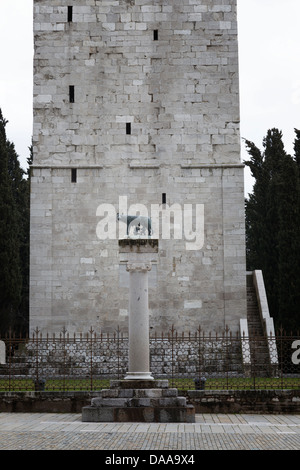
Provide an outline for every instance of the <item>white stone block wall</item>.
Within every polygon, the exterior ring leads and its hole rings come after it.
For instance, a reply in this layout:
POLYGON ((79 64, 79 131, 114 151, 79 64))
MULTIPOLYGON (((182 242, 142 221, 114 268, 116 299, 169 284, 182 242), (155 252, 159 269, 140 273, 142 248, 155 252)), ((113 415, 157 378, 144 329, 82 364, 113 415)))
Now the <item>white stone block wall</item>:
POLYGON ((193 329, 200 324, 208 330, 222 330, 227 323, 233 330, 239 329, 239 319, 246 316, 243 168, 240 162, 238 62, 236 0, 203 0, 162 0, 149 4, 147 0, 77 1, 73 4, 73 21, 68 23, 68 6, 73 3, 66 0, 34 0, 35 57, 34 66, 34 111, 31 219, 31 287, 30 326, 56 332, 65 327, 70 331, 86 331, 92 326, 104 330, 113 329, 119 324, 123 329, 127 329, 128 287, 122 281, 117 240, 99 240, 95 230, 100 219, 96 214, 99 204, 113 204, 118 213, 119 196, 126 196, 130 205, 140 203, 150 209, 152 204, 161 204, 164 192, 169 205, 199 204, 204 206, 204 243, 200 250, 186 250, 186 240, 160 240, 160 255, 150 293, 150 327, 165 329, 174 324, 179 331, 193 329), (71 183, 71 168, 77 169, 77 182, 71 183), (74 86, 74 104, 69 101, 69 86, 74 86), (126 134, 126 123, 131 123, 131 135, 126 134), (159 37, 154 40, 154 29, 159 37))

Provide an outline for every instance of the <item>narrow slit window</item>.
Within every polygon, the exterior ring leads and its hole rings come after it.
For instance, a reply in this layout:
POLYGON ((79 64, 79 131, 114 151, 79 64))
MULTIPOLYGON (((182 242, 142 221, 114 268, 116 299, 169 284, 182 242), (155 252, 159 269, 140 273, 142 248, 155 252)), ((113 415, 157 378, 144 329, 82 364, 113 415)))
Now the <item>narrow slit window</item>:
POLYGON ((162 204, 166 204, 166 193, 162 193, 162 204))
POLYGON ((153 31, 153 40, 156 41, 158 40, 158 30, 157 29, 153 31))
POLYGON ((72 22, 73 20, 73 6, 68 6, 68 22, 72 22))
POLYGON ((74 85, 70 85, 69 88, 69 99, 70 103, 74 103, 75 101, 75 89, 74 85))
POLYGON ((76 183, 77 181, 77 170, 76 168, 72 168, 71 171, 71 181, 72 183, 76 183))
POLYGON ((126 123, 126 134, 129 135, 131 134, 131 123, 126 123))

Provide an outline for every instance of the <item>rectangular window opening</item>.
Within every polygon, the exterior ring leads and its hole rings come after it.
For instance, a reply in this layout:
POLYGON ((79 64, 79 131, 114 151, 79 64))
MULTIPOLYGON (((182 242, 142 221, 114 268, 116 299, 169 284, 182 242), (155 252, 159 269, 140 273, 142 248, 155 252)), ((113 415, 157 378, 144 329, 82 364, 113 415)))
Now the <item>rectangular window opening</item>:
POLYGON ((129 135, 131 134, 131 123, 126 123, 126 134, 129 135))
POLYGON ((69 85, 69 99, 70 103, 74 103, 75 101, 75 88, 72 84, 70 87, 69 85))
POLYGON ((158 40, 158 30, 154 30, 153 33, 153 40, 156 41, 158 40))
POLYGON ((166 193, 162 193, 162 204, 166 204, 166 193))
POLYGON ((68 6, 68 22, 72 22, 73 20, 73 6, 68 6))
POLYGON ((77 181, 77 170, 76 168, 72 168, 71 171, 71 181, 72 183, 76 183, 77 181))

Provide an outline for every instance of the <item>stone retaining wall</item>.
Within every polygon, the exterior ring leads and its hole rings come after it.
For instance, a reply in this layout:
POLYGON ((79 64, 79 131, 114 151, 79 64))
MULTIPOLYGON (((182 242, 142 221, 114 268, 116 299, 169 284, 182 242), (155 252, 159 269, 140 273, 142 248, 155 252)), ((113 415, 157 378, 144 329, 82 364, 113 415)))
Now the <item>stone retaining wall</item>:
POLYGON ((238 413, 269 414, 292 413, 296 414, 300 412, 300 390, 226 390, 222 391, 216 390, 195 390, 187 392, 190 401, 195 407, 196 413, 238 413))
MULTIPOLYGON (((115 378, 125 375, 128 369, 128 338, 106 337, 105 338, 75 339, 50 339, 30 340, 17 350, 7 363, 0 365, 0 375, 23 375, 27 377, 56 378, 67 376, 77 379, 89 377, 100 378, 115 378)), ((192 379, 201 373, 228 374, 236 376, 244 373, 242 361, 241 340, 237 337, 229 338, 229 335, 218 337, 201 337, 193 335, 183 337, 174 335, 165 338, 161 337, 150 338, 150 359, 151 371, 155 377, 168 378, 175 376, 192 379)))
MULTIPOLYGON (((196 413, 241 413, 264 414, 300 414, 300 390, 242 390, 236 391, 228 390, 224 391, 210 390, 192 391, 185 392, 190 404, 194 405, 196 413)), ((90 405, 92 398, 99 396, 99 392, 2 392, 0 395, 0 412, 37 412, 68 413, 81 413, 83 407, 90 405)))
POLYGON ((63 413, 81 413, 82 408, 85 406, 90 405, 91 399, 98 396, 99 392, 90 392, 84 391, 86 392, 0 392, 0 412, 40 412, 63 413))

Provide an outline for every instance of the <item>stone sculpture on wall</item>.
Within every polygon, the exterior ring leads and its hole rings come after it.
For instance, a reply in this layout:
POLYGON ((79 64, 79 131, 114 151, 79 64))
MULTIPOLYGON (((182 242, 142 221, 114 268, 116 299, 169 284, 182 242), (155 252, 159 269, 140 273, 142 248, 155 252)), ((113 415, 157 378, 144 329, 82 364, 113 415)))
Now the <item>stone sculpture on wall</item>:
POLYGON ((121 221, 127 224, 127 236, 131 236, 130 235, 131 232, 133 236, 140 236, 144 237, 146 235, 151 236, 152 232, 151 224, 151 220, 149 217, 133 215, 125 215, 117 213, 117 220, 121 221))

